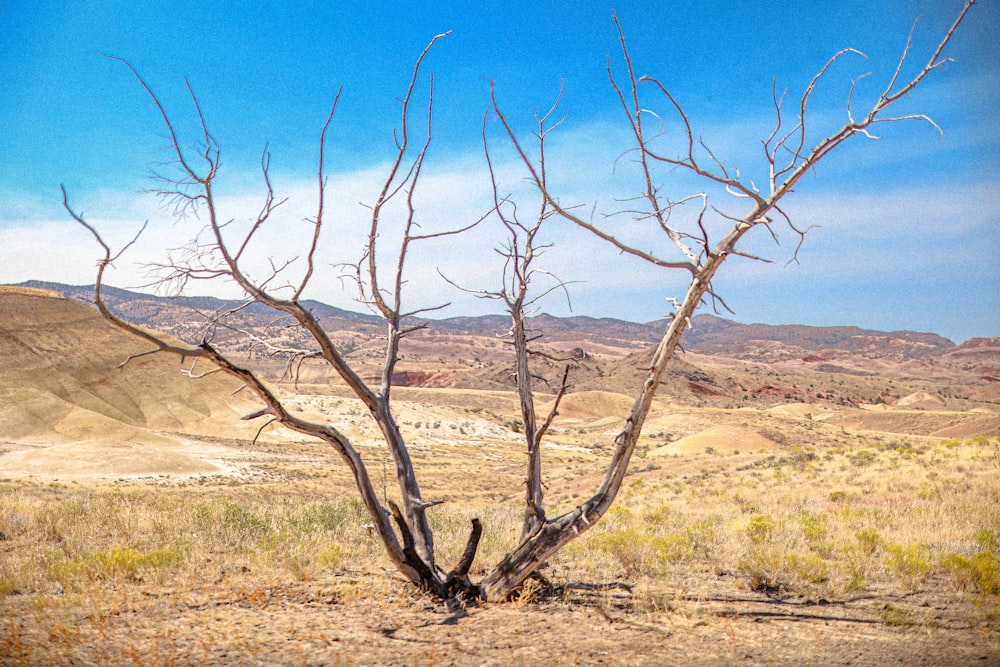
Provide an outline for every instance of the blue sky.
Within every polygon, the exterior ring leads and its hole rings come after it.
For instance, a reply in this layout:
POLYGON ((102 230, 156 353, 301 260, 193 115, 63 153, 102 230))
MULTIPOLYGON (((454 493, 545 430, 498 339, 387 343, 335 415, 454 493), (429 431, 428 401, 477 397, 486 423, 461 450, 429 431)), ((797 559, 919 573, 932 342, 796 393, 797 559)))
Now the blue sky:
MULTIPOLYGON (((300 255, 306 217, 314 214, 317 137, 336 89, 345 88, 327 151, 333 224, 324 243, 324 267, 358 259, 364 208, 376 195, 379 177, 392 154, 398 107, 416 57, 433 35, 451 30, 426 60, 435 77, 435 138, 419 200, 421 221, 430 229, 458 226, 478 217, 490 199, 479 137, 493 79, 503 108, 522 132, 529 132, 535 108, 552 103, 562 79, 564 123, 551 139, 550 166, 561 201, 609 212, 639 187, 626 163, 616 159, 627 146, 626 129, 605 72, 606 58, 622 71, 611 8, 621 19, 637 71, 659 77, 685 108, 695 129, 725 162, 759 183, 764 172, 760 142, 774 124, 769 92, 773 76, 794 101, 815 72, 841 47, 858 48, 870 58, 847 57, 832 69, 816 93, 810 136, 817 139, 843 123, 850 79, 872 71, 858 86, 857 106, 877 93, 891 75, 914 18, 919 17, 910 69, 923 64, 962 6, 953 0, 770 2, 300 2, 60 2, 0 0, 0 254, 0 284, 35 278, 80 284, 92 283, 97 247, 62 211, 59 185, 64 182, 77 206, 113 241, 123 242, 148 218, 151 228, 108 281, 127 288, 149 282, 140 265, 164 257, 156 248, 179 246, 200 229, 198 220, 175 221, 145 191, 151 166, 165 158, 163 129, 142 90, 122 65, 98 55, 106 52, 129 59, 157 91, 190 144, 197 137, 182 77, 188 76, 223 153, 217 192, 227 216, 239 220, 255 215, 260 201, 258 162, 265 142, 272 154, 272 175, 279 195, 291 198, 254 261, 300 255)), ((1000 50, 997 46, 1000 1, 981 0, 946 52, 958 61, 933 74, 903 107, 907 113, 928 113, 943 128, 945 140, 926 122, 881 128, 880 141, 855 138, 798 186, 785 205, 800 227, 814 226, 794 263, 789 263, 797 239, 780 229, 777 247, 766 233, 748 239, 748 247, 775 260, 769 265, 734 259, 717 277, 717 287, 740 321, 934 331, 957 341, 1000 333, 1000 193, 996 166, 1000 151, 1000 50)), ((670 311, 665 298, 683 294, 682 278, 632 262, 564 223, 550 226, 545 268, 571 284, 572 314, 652 321, 670 311)), ((496 288, 498 225, 484 225, 472 234, 414 252, 407 303, 417 307, 453 302, 445 314, 485 313, 493 305, 457 292, 438 276, 437 268, 472 290, 496 288)), ((504 187, 531 203, 530 193, 495 124, 490 126, 504 187)), ((340 306, 361 309, 331 267, 308 295, 340 306)), ((700 189, 681 174, 662 172, 662 185, 678 199, 700 189)), ((614 217, 606 223, 638 243, 664 242, 614 217)), ((565 300, 553 296, 540 308, 558 315, 571 314, 565 300)), ((651 91, 645 92, 670 132, 678 127, 651 91)), ((197 284, 190 292, 232 295, 231 287, 197 284)))

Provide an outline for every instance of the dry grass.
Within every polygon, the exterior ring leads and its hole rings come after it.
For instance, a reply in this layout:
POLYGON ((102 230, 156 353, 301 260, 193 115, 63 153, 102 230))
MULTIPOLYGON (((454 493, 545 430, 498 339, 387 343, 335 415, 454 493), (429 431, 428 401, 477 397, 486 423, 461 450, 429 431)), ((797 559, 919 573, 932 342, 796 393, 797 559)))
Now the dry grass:
MULTIPOLYGON (((833 600, 868 591, 906 591, 932 584, 968 590, 972 580, 984 582, 972 587, 988 594, 997 556, 996 537, 1000 528, 1000 440, 983 440, 919 445, 881 442, 870 448, 793 449, 781 457, 768 456, 741 470, 704 467, 698 475, 645 474, 628 485, 621 502, 598 527, 568 549, 578 565, 628 578, 668 576, 672 564, 698 564, 741 577, 749 588, 833 600)), ((704 457, 706 464, 726 458, 704 457)))
MULTIPOLYGON (((949 440, 844 434, 828 428, 806 446, 786 444, 776 451, 740 455, 708 453, 658 458, 659 466, 646 470, 641 454, 617 506, 594 528, 554 557, 542 573, 549 584, 532 581, 514 608, 526 613, 553 604, 592 609, 598 619, 669 634, 704 622, 721 632, 720 618, 766 614, 753 604, 837 606, 841 614, 864 616, 889 631, 910 628, 954 632, 976 652, 975 636, 996 649, 1000 614, 1000 439, 949 440)), ((156 618, 218 608, 210 627, 229 627, 248 609, 280 615, 293 607, 319 614, 377 614, 384 627, 359 631, 395 634, 393 618, 438 614, 438 607, 395 575, 373 536, 364 527, 368 519, 343 478, 286 469, 291 478, 233 484, 149 481, 100 486, 8 480, 0 483, 0 600, 5 616, 0 625, 0 664, 66 664, 77 658, 101 664, 169 664, 191 659, 193 642, 204 641, 204 655, 224 665, 214 651, 231 640, 177 627, 168 639, 146 627, 156 618), (125 629, 147 628, 145 648, 131 656, 119 635, 125 629)), ((457 558, 467 537, 469 516, 479 514, 487 528, 473 574, 499 559, 516 538, 520 517, 516 501, 495 503, 496 488, 469 494, 457 473, 482 465, 484 453, 517 460, 516 448, 453 447, 444 453, 429 447, 422 462, 435 492, 467 499, 438 508, 433 515, 439 556, 445 565, 457 558)), ((589 486, 598 471, 599 454, 551 449, 552 485, 589 486)), ((242 634, 244 663, 265 664, 272 644, 242 634)), ((342 664, 377 663, 379 654, 346 653, 342 664)), ((308 643, 293 644, 309 655, 308 643)))
MULTIPOLYGON (((121 371, 108 370, 144 348, 76 302, 24 290, 2 294, 0 326, 5 361, 0 368, 0 665, 551 664, 826 665, 1000 663, 1000 420, 996 413, 929 410, 853 410, 835 406, 830 396, 876 396, 884 381, 804 373, 801 367, 725 365, 726 383, 788 384, 813 398, 823 388, 824 403, 777 406, 739 397, 697 402, 702 408, 658 405, 646 425, 617 506, 596 526, 553 558, 512 604, 446 608, 410 586, 392 569, 366 524, 346 470, 329 449, 274 428, 253 439, 259 424, 239 421, 251 406, 221 375, 189 383, 168 358, 139 357, 121 371)), ((486 530, 472 574, 477 577, 512 547, 519 531, 524 455, 517 427, 516 397, 505 391, 399 387, 395 405, 426 498, 447 500, 431 511, 439 563, 450 568, 466 543, 471 516, 481 517, 486 530)), ((607 351, 625 373, 614 385, 595 365, 589 391, 567 396, 543 450, 549 515, 571 508, 594 492, 629 399, 612 391, 639 368, 623 349, 607 351)), ((393 498, 392 464, 362 406, 312 368, 298 387, 282 386, 291 409, 337 424, 358 445, 381 495, 393 498)), ((437 337, 421 343, 450 372, 463 364, 499 379, 500 342, 482 338, 463 340, 461 349, 483 355, 471 362, 437 337)), ((687 375, 678 371, 662 396, 686 396, 687 375)), ((414 372, 440 367, 410 357, 414 372)), ((376 368, 377 359, 357 359, 361 369, 376 368)))

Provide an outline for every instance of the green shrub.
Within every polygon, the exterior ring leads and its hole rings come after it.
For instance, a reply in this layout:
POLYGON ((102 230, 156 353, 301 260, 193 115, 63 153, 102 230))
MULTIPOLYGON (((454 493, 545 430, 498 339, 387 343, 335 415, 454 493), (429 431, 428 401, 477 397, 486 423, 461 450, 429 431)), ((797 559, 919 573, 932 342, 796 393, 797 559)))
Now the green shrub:
POLYGON ((317 560, 321 567, 334 567, 340 564, 343 559, 343 553, 339 546, 335 544, 327 544, 320 548, 316 555, 317 560))
POLYGON ((787 581, 782 570, 780 556, 767 549, 757 547, 750 550, 747 556, 740 560, 737 568, 739 572, 747 576, 749 589, 757 591, 765 591, 780 590, 787 587, 787 581))
POLYGON ((889 543, 883 543, 883 548, 886 554, 884 560, 887 567, 895 572, 904 585, 910 588, 915 588, 917 584, 926 580, 933 568, 932 564, 926 557, 926 549, 923 545, 913 544, 905 546, 889 543))
POLYGON ((830 551, 823 555, 834 560, 836 569, 847 578, 840 583, 844 589, 850 591, 860 591, 865 589, 868 584, 868 578, 883 565, 877 554, 883 543, 881 535, 873 530, 860 529, 854 533, 855 542, 837 541, 826 545, 830 551))
POLYGON ((658 538, 658 545, 661 560, 671 563, 675 563, 692 560, 696 554, 696 548, 689 533, 682 534, 669 534, 658 538))
POLYGON ((776 525, 773 519, 768 515, 755 515, 749 520, 746 531, 751 541, 756 543, 764 541, 772 532, 776 525))
POLYGON ((1000 560, 993 553, 982 551, 969 558, 953 553, 945 554, 941 560, 941 565, 952 574, 960 590, 970 590, 985 595, 1000 595, 1000 560))
POLYGON ((984 529, 976 534, 975 540, 982 550, 994 552, 1000 550, 1000 542, 995 531, 988 529, 984 529))
POLYGON ((865 589, 867 585, 867 579, 872 567, 872 555, 862 544, 848 544, 838 550, 837 568, 842 571, 847 578, 845 589, 851 591, 860 591, 865 589))
POLYGON ((848 457, 851 463, 856 466, 865 466, 874 463, 878 457, 876 452, 869 450, 861 450, 848 457))
POLYGON ((880 613, 880 618, 885 625, 896 627, 904 627, 911 626, 916 624, 912 612, 903 608, 886 602, 880 613))
POLYGON ((194 507, 193 522, 197 529, 220 539, 228 546, 244 549, 253 548, 265 536, 272 531, 271 518, 267 513, 255 511, 251 506, 228 500, 217 499, 210 502, 200 503, 194 507))
POLYGON ((881 541, 881 536, 876 531, 866 530, 858 530, 855 534, 858 543, 864 553, 869 556, 875 553, 881 541))
POLYGON ((174 547, 146 552, 142 552, 130 547, 115 547, 109 550, 95 552, 55 563, 51 567, 51 574, 56 580, 69 581, 80 579, 89 580, 102 580, 120 577, 134 580, 140 578, 141 570, 163 568, 177 562, 180 557, 179 551, 174 547))
POLYGON ((720 541, 719 528, 722 522, 718 516, 713 516, 687 527, 683 532, 683 536, 690 546, 692 558, 700 554, 705 557, 710 557, 720 541))
POLYGON ((335 530, 344 524, 353 521, 358 521, 363 517, 367 521, 367 514, 359 499, 352 498, 348 501, 335 503, 323 502, 307 507, 303 513, 302 522, 308 528, 322 530, 335 530))
POLYGON ((606 512, 607 521, 612 522, 628 522, 632 517, 632 511, 626 507, 618 505, 615 505, 606 512))
POLYGON ((660 505, 646 514, 645 520, 650 524, 657 526, 666 525, 670 520, 672 513, 670 506, 666 505, 660 505))
POLYGON ((784 557, 784 566, 790 573, 794 577, 813 584, 824 583, 829 579, 829 569, 826 562, 816 554, 809 553, 805 554, 791 553, 784 557))
POLYGON ((635 577, 644 574, 652 574, 660 572, 668 561, 668 554, 673 548, 666 539, 632 528, 624 528, 594 535, 591 541, 592 546, 613 556, 625 570, 626 576, 635 577))
POLYGON ((784 553, 777 549, 755 545, 738 565, 738 570, 749 578, 748 585, 754 591, 771 591, 788 590, 804 594, 811 584, 818 584, 827 582, 829 578, 829 567, 825 560, 812 553, 784 553))
POLYGON ((815 548, 824 542, 828 534, 828 530, 825 524, 824 516, 820 514, 804 514, 800 520, 800 527, 808 543, 815 548))

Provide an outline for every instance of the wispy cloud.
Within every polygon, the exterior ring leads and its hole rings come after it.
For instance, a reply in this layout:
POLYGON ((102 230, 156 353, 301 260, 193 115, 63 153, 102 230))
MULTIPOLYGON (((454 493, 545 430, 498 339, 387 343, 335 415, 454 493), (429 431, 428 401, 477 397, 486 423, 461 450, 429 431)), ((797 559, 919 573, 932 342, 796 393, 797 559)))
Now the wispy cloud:
MULTIPOLYGON (((762 231, 748 238, 747 249, 776 260, 772 265, 734 259, 721 271, 717 284, 738 308, 737 317, 746 319, 858 323, 857 311, 830 315, 831 287, 850 294, 855 308, 864 306, 864 283, 877 273, 886 282, 921 278, 922 284, 965 285, 962 265, 975 264, 987 289, 1000 290, 1000 280, 989 255, 999 246, 1000 188, 993 180, 947 179, 932 185, 880 184, 873 188, 853 180, 834 192, 831 174, 822 174, 819 183, 806 183, 790 198, 786 209, 801 228, 815 225, 799 254, 801 263, 787 266, 799 239, 777 224, 781 247, 762 231)), ((665 298, 680 295, 686 281, 683 273, 668 274, 621 255, 594 237, 565 222, 552 219, 545 241, 553 245, 542 258, 544 268, 570 285, 575 313, 652 321, 670 312, 665 298)), ((611 121, 569 123, 552 136, 549 157, 554 187, 564 204, 581 204, 580 213, 650 249, 674 250, 662 233, 605 213, 627 209, 637 192, 627 129, 611 121)), ((85 231, 68 219, 54 191, 52 200, 12 195, 0 225, 0 243, 5 256, 0 283, 39 278, 75 283, 92 282, 98 250, 85 231)), ((438 272, 472 290, 497 289, 502 259, 495 250, 503 239, 503 229, 493 220, 468 233, 415 245, 407 265, 407 308, 425 308, 451 302, 455 306, 441 314, 480 313, 496 307, 454 289, 438 272)), ((205 221, 192 214, 177 221, 152 196, 133 189, 70 192, 71 200, 118 247, 148 219, 150 227, 109 278, 116 285, 135 286, 149 283, 143 265, 164 259, 164 249, 179 247, 202 231, 205 221)), ((387 164, 330 173, 324 235, 318 256, 317 276, 306 296, 357 309, 355 288, 341 279, 344 264, 359 261, 367 238, 371 210, 385 177, 387 164)), ((428 164, 416 196, 417 220, 426 232, 462 227, 488 212, 493 200, 482 154, 473 152, 428 164)), ((317 202, 317 177, 278 173, 275 177, 276 196, 288 199, 248 252, 248 270, 255 278, 269 275, 271 264, 296 259, 286 278, 293 283, 301 277, 317 202)), ((221 177, 217 191, 221 220, 234 220, 225 230, 236 239, 260 210, 263 193, 259 174, 236 172, 221 177)), ((537 199, 523 169, 498 139, 494 150, 501 191, 519 198, 522 214, 529 214, 537 199)), ((723 123, 705 129, 723 152, 743 155, 746 127, 723 123)), ((403 211, 395 205, 389 209, 379 241, 379 253, 392 269, 403 211)), ((664 172, 662 185, 677 188, 678 198, 698 191, 700 184, 676 172, 664 172)), ((979 310, 964 317, 980 320, 962 330, 981 332, 996 323, 979 310)), ((194 285, 191 291, 236 297, 232 286, 194 285)), ((569 312, 564 300, 552 296, 541 308, 562 314, 569 312)), ((738 208, 742 203, 723 195, 715 201, 738 208)), ((885 309, 869 304, 874 324, 885 309)), ((903 322, 906 313, 897 312, 885 327, 903 322)), ((919 310, 912 295, 902 300, 919 310)))

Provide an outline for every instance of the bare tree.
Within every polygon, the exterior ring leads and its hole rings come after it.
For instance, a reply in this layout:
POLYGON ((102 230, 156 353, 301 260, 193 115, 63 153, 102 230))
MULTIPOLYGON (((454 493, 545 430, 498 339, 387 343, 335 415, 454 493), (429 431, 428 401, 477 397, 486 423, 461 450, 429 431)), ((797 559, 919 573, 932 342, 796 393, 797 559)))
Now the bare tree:
POLYGON ((167 130, 171 152, 181 176, 160 175, 157 193, 183 211, 193 209, 206 219, 208 242, 195 242, 165 265, 166 281, 182 287, 193 279, 231 279, 245 292, 247 303, 261 303, 289 316, 313 339, 319 350, 282 350, 295 356, 322 356, 366 407, 379 428, 393 459, 402 507, 390 500, 383 506, 364 461, 347 436, 332 425, 309 422, 291 413, 278 397, 256 374, 220 352, 208 337, 196 345, 179 345, 117 317, 104 305, 101 294, 105 269, 122 254, 113 254, 96 229, 71 207, 64 187, 64 204, 75 220, 89 230, 105 250, 96 275, 95 301, 103 316, 122 328, 149 341, 155 350, 207 361, 244 382, 264 403, 264 407, 243 419, 269 418, 264 426, 274 423, 331 444, 348 466, 389 558, 409 580, 445 599, 473 590, 467 576, 482 531, 478 519, 473 520, 468 549, 455 568, 445 574, 435 563, 433 537, 427 518, 427 509, 438 503, 423 500, 410 455, 391 409, 392 379, 402 338, 424 325, 406 326, 403 321, 421 313, 403 311, 401 296, 405 263, 410 245, 460 231, 418 234, 413 199, 431 140, 432 80, 425 130, 421 138, 411 130, 411 104, 426 54, 447 33, 434 37, 417 60, 406 94, 402 99, 401 124, 396 136, 397 151, 371 210, 368 242, 362 257, 351 267, 362 301, 384 320, 386 327, 386 347, 378 387, 369 386, 352 367, 313 314, 302 305, 301 298, 314 274, 317 250, 327 211, 325 196, 327 176, 324 164, 326 134, 335 114, 339 93, 334 99, 319 138, 317 204, 311 239, 305 255, 305 273, 295 284, 274 286, 290 264, 272 265, 272 272, 261 280, 253 281, 246 271, 245 256, 255 237, 266 226, 277 207, 269 173, 270 159, 266 149, 260 162, 266 192, 260 212, 243 236, 233 235, 219 211, 213 186, 218 172, 220 149, 209 130, 194 91, 187 85, 200 123, 200 149, 195 156, 185 149, 161 100, 130 63, 115 57, 131 70, 150 97, 167 130), (383 287, 378 269, 379 232, 387 225, 383 216, 389 204, 401 199, 404 215, 390 286, 383 287), (278 296, 283 291, 291 297, 278 296))
MULTIPOLYGON (((225 278, 236 282, 246 294, 246 303, 262 303, 291 317, 317 345, 315 350, 281 350, 290 357, 322 356, 365 406, 380 430, 394 462, 402 507, 380 500, 361 456, 348 438, 334 426, 309 422, 291 413, 276 394, 253 372, 220 352, 208 337, 197 344, 178 344, 132 324, 111 313, 100 297, 105 269, 122 254, 113 253, 96 229, 74 210, 63 187, 64 204, 74 220, 90 231, 105 251, 97 272, 95 299, 102 314, 114 324, 149 342, 153 351, 206 360, 243 382, 265 405, 244 419, 263 419, 329 443, 349 467, 388 556, 407 579, 443 600, 459 597, 504 600, 553 553, 593 525, 613 505, 661 379, 695 310, 708 298, 725 307, 711 283, 722 263, 733 254, 754 257, 736 247, 751 229, 784 223, 801 239, 806 231, 795 226, 780 205, 796 184, 825 157, 857 134, 871 139, 878 124, 917 120, 937 125, 925 115, 890 115, 890 108, 949 60, 942 53, 975 1, 969 0, 928 61, 910 80, 901 79, 913 34, 880 96, 861 114, 853 108, 854 83, 846 103, 847 122, 810 148, 807 144, 807 115, 813 91, 835 61, 857 51, 848 48, 835 54, 808 84, 791 116, 784 111, 784 95, 773 91, 775 127, 761 143, 770 176, 763 190, 724 164, 695 133, 681 105, 658 79, 636 75, 621 25, 615 17, 626 73, 620 79, 608 63, 608 74, 634 138, 633 154, 641 181, 636 209, 628 212, 663 233, 670 256, 640 249, 562 204, 548 183, 545 146, 555 107, 536 118, 536 151, 525 148, 492 92, 492 108, 539 195, 539 204, 525 221, 511 198, 501 196, 494 176, 492 214, 506 230, 500 288, 476 292, 481 296, 502 302, 510 315, 516 379, 528 455, 523 525, 518 543, 476 584, 468 577, 483 527, 473 518, 468 544, 456 567, 445 573, 437 564, 426 510, 440 502, 423 499, 408 450, 393 414, 390 391, 401 339, 426 325, 407 324, 423 311, 407 312, 403 307, 404 267, 410 245, 467 229, 486 217, 454 231, 420 234, 413 201, 432 135, 433 76, 424 131, 418 141, 410 127, 413 95, 426 54, 443 35, 436 36, 418 58, 402 106, 396 154, 371 210, 365 252, 350 268, 362 301, 385 321, 386 330, 384 359, 376 388, 363 380, 300 298, 313 278, 319 239, 324 226, 326 174, 323 161, 326 133, 338 105, 335 98, 319 138, 317 208, 303 276, 282 291, 273 287, 288 265, 273 265, 270 275, 255 281, 245 272, 246 252, 277 206, 269 175, 269 156, 265 150, 261 163, 266 195, 259 214, 242 236, 233 234, 219 213, 213 185, 219 166, 219 148, 209 131, 193 91, 191 97, 200 121, 200 148, 195 155, 184 148, 161 101, 133 67, 123 60, 153 100, 166 128, 180 177, 163 178, 160 193, 182 209, 195 208, 207 219, 208 242, 196 242, 166 263, 167 279, 180 286, 192 280, 225 278), (536 354, 525 322, 533 303, 564 284, 538 267, 537 261, 545 248, 538 235, 544 224, 557 215, 600 237, 616 250, 665 269, 688 273, 690 285, 674 311, 618 436, 602 482, 592 496, 572 510, 551 518, 546 515, 542 479, 541 444, 566 390, 569 364, 557 393, 555 407, 539 418, 534 401, 532 365, 536 354), (647 124, 658 119, 640 93, 648 89, 678 116, 683 129, 681 154, 665 153, 647 124), (660 191, 658 168, 686 171, 705 182, 705 190, 672 201, 660 191), (390 202, 400 202, 404 211, 400 240, 386 261, 380 234, 388 224, 385 213, 390 202), (709 217, 727 229, 717 238, 711 237, 709 217), (736 203, 715 205, 713 197, 719 190, 736 203), (393 267, 388 287, 379 269, 393 267)), ((485 151, 491 176, 494 170, 488 144, 485 151)))
POLYGON ((807 113, 813 91, 835 61, 850 53, 864 55, 851 48, 834 54, 807 85, 791 121, 783 111, 784 96, 774 92, 775 127, 761 143, 769 169, 769 181, 764 191, 725 165, 695 133, 684 110, 666 86, 654 77, 636 75, 619 20, 614 16, 626 69, 623 87, 608 64, 608 75, 634 137, 634 154, 642 181, 640 208, 631 212, 636 220, 651 224, 663 234, 674 251, 670 258, 633 246, 562 205, 549 186, 543 142, 548 130, 543 117, 535 134, 539 147, 537 156, 530 156, 499 105, 494 89, 493 109, 543 200, 557 215, 598 236, 619 251, 664 269, 688 272, 690 279, 686 293, 676 305, 623 427, 614 440, 614 450, 600 487, 590 498, 571 511, 537 525, 505 559, 486 575, 481 584, 490 598, 517 585, 553 553, 587 529, 611 507, 620 488, 656 391, 692 315, 707 297, 726 307, 711 285, 713 277, 727 258, 736 254, 759 260, 736 246, 755 227, 765 227, 772 235, 776 217, 802 239, 805 234, 781 208, 781 203, 799 181, 824 158, 857 134, 875 140, 872 129, 881 124, 915 120, 927 122, 941 131, 930 117, 915 114, 889 115, 889 110, 932 72, 951 61, 942 53, 976 0, 968 0, 926 64, 909 80, 899 80, 912 44, 912 30, 894 72, 875 102, 861 115, 852 107, 855 79, 846 103, 847 122, 810 149, 807 145, 807 113), (652 88, 678 116, 684 129, 683 148, 679 157, 659 151, 647 128, 647 120, 658 118, 641 99, 640 86, 652 88), (707 190, 714 188, 746 204, 738 214, 710 204, 708 192, 700 192, 672 201, 659 190, 657 167, 686 171, 700 179, 707 190), (730 225, 719 239, 711 239, 706 217, 711 213, 730 225), (686 227, 672 219, 674 213, 693 202, 699 204, 696 214, 688 218, 686 227))

